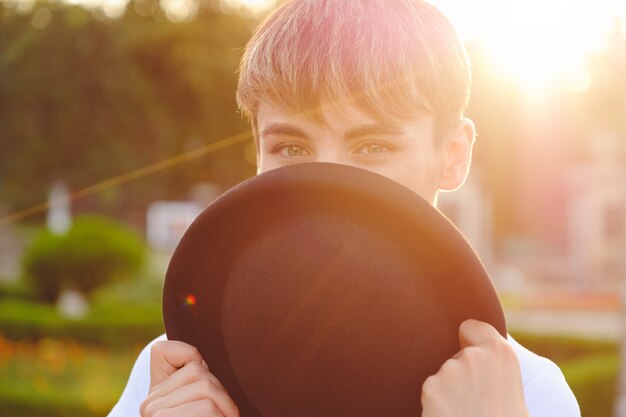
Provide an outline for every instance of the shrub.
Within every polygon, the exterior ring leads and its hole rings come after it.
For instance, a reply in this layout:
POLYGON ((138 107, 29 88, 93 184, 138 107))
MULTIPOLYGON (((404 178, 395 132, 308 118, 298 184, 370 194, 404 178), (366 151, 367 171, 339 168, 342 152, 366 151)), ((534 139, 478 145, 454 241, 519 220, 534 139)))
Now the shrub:
POLYGON ((5 384, 7 386, 0 386, 0 405, 3 411, 3 417, 45 416, 48 417, 73 417, 77 416, 86 417, 101 417, 111 408, 105 408, 95 409, 73 398, 67 398, 60 394, 44 396, 37 396, 32 394, 32 389, 25 389, 21 387, 16 389, 14 385, 5 384))
POLYGON ((160 304, 126 304, 121 309, 119 305, 97 305, 92 308, 87 316, 79 320, 69 319, 62 316, 50 305, 19 300, 0 300, 0 336, 12 340, 36 341, 45 338, 58 338, 69 339, 92 345, 99 345, 117 349, 127 349, 138 344, 144 344, 164 332, 161 316, 160 304))
POLYGON ((27 250, 23 259, 23 271, 26 278, 30 280, 41 299, 53 303, 64 289, 73 289, 88 295, 97 288, 107 283, 126 279, 137 273, 143 264, 145 257, 145 250, 143 242, 137 235, 110 219, 86 216, 75 220, 69 231, 63 235, 55 235, 47 231, 41 232, 27 250))
POLYGON ((2 364, 0 375, 0 416, 5 417, 90 417, 105 416, 120 396, 138 353, 143 345, 125 349, 121 351, 64 340, 49 338, 42 339, 36 342, 12 341, 0 338, 0 360, 2 364))
POLYGON ((511 332, 511 335, 526 348, 540 355, 550 359, 559 365, 575 359, 592 356, 603 355, 612 355, 617 356, 619 353, 619 344, 612 340, 596 339, 565 335, 540 335, 515 332, 511 332))
POLYGON ((616 394, 619 371, 619 343, 612 340, 605 340, 589 339, 581 337, 557 335, 538 335, 514 333, 513 337, 529 349, 554 361, 561 369, 580 406, 582 415, 586 417, 612 417, 616 394))
POLYGON ((592 356, 563 364, 561 368, 567 380, 579 403, 582 415, 586 417, 612 417, 617 391, 617 385, 619 373, 619 356, 614 354, 605 354, 592 356))
MULTIPOLYGON (((27 285, 23 280, 19 280, 15 282, 0 282, 0 299, 34 300, 37 298, 31 285, 27 285)), ((2 281, 1 277, 0 281, 2 281)))

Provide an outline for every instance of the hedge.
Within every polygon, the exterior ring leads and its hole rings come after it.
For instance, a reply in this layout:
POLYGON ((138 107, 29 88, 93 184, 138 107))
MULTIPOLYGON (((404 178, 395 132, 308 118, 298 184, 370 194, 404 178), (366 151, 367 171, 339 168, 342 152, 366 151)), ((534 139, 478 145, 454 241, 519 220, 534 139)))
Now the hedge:
POLYGON ((581 410, 581 415, 585 417, 612 417, 617 391, 617 384, 619 372, 619 356, 611 354, 605 355, 592 356, 561 364, 562 370, 579 403, 581 410))
POLYGON ((112 305, 94 308, 84 319, 76 320, 66 318, 59 315, 54 307, 32 302, 13 300, 0 300, 0 334, 7 339, 16 340, 37 340, 48 337, 65 338, 87 343, 123 349, 147 342, 164 332, 159 304, 138 304, 112 305))
POLYGON ((9 384, 4 385, 0 385, 0 408, 4 417, 101 417, 107 414, 110 409, 109 407, 93 407, 75 398, 56 394, 44 396, 34 396, 30 391, 20 388, 16 388, 9 384))
MULTIPOLYGON (((127 355, 119 377, 123 380, 127 376, 135 356, 131 351, 162 332, 158 305, 126 305, 117 309, 110 305, 95 308, 85 320, 73 321, 59 317, 52 307, 30 303, 2 301, 0 305, 0 331, 5 332, 5 337, 20 339, 37 339, 55 336, 74 339, 91 344, 101 344, 115 348, 108 359, 97 359, 107 363, 107 367, 113 365, 113 359, 127 355)), ((536 352, 552 359, 559 365, 578 400, 583 417, 611 417, 615 397, 619 366, 618 344, 614 342, 555 336, 538 336, 526 334, 516 334, 514 338, 536 352)), ((98 390, 100 401, 86 401, 85 397, 71 392, 62 392, 54 387, 47 394, 34 396, 25 386, 0 381, 0 408, 3 417, 52 417, 105 415, 117 394, 98 390)), ((121 390, 123 382, 111 382, 112 388, 121 390)))
POLYGON ((138 353, 143 345, 121 351, 86 345, 72 341, 48 338, 33 342, 0 340, 0 414, 4 417, 57 417, 74 416, 78 417, 105 416, 121 394, 138 353))
POLYGON ((64 289, 72 289, 88 295, 105 284, 128 279, 136 275, 145 262, 146 249, 140 237, 123 225, 111 219, 95 216, 81 216, 74 219, 71 228, 63 235, 56 235, 47 230, 42 230, 27 249, 22 260, 23 276, 30 280, 41 299, 53 303, 64 289))
POLYGON ((520 333, 512 335, 515 339, 529 349, 540 355, 549 358, 559 365, 581 408, 581 415, 585 417, 612 417, 617 390, 617 382, 620 369, 619 352, 620 347, 617 342, 609 340, 600 340, 569 336, 551 336, 520 333))
POLYGON ((551 359, 558 364, 569 360, 591 356, 600 355, 613 355, 617 356, 619 353, 619 345, 615 341, 602 339, 590 339, 576 336, 558 335, 539 335, 517 332, 510 332, 514 339, 528 349, 540 355, 551 359))

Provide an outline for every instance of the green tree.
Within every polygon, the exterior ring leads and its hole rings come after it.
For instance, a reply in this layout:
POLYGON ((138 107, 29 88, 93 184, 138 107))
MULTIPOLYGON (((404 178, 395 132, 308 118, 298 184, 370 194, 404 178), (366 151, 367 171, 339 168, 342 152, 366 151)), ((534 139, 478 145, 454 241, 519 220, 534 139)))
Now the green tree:
POLYGON ((84 216, 76 219, 69 231, 63 235, 56 235, 44 230, 35 239, 25 254, 23 261, 24 275, 32 284, 41 299, 53 303, 64 289, 71 289, 88 295, 96 289, 110 282, 132 278, 143 265, 145 258, 145 247, 140 237, 116 222, 105 218, 84 216))
MULTIPOLYGON (((238 60, 254 22, 235 16, 221 14, 210 8, 202 9, 195 19, 185 23, 175 23, 159 17, 162 13, 145 17, 136 12, 141 8, 130 2, 127 14, 118 19, 95 19, 88 9, 57 2, 39 2, 27 13, 18 13, 6 3, 1 4, 0 49, 0 201, 11 210, 21 209, 44 201, 49 184, 55 179, 64 179, 75 190, 134 170, 248 129, 236 111, 234 96, 238 60), (43 9, 50 18, 46 24, 32 25, 43 9)), ((243 145, 220 154, 220 159, 230 160, 232 164, 215 164, 213 159, 201 160, 106 193, 83 204, 119 212, 130 207, 142 208, 154 198, 170 198, 183 196, 192 182, 211 179, 227 187, 253 172, 243 157, 243 145)))

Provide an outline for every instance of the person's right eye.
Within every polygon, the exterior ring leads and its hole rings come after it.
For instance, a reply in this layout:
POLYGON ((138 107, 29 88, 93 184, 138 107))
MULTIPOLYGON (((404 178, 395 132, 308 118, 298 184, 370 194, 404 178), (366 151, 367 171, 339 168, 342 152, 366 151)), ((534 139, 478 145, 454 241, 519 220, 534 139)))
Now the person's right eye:
POLYGON ((275 153, 279 153, 283 156, 292 158, 294 157, 309 156, 310 152, 307 149, 300 145, 294 144, 285 144, 280 146, 275 149, 275 153))

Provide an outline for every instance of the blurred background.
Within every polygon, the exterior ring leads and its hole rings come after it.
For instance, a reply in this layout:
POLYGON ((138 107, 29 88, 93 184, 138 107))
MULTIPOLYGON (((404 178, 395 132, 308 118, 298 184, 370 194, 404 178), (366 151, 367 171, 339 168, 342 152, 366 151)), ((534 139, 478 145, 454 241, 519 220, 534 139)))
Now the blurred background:
MULTIPOLYGON (((160 309, 161 287, 171 253, 190 221, 221 192, 254 174, 254 149, 247 124, 237 112, 234 99, 239 58, 252 30, 279 0, 0 0, 0 414, 5 417, 68 416, 104 416, 119 397, 138 352, 147 342, 163 332, 160 309)), ((621 348, 626 337, 626 314, 622 301, 626 280, 626 2, 566 0, 433 0, 456 26, 473 62, 473 91, 468 114, 477 124, 478 137, 472 173, 463 189, 440 196, 440 208, 462 229, 485 263, 503 301, 511 334, 526 346, 558 363, 588 417, 626 416, 620 392, 626 393, 626 374, 621 371, 621 348)))

